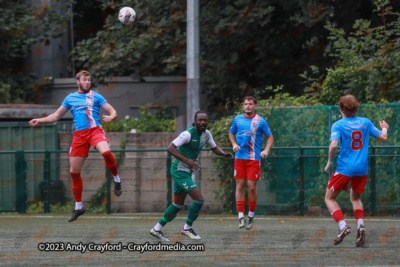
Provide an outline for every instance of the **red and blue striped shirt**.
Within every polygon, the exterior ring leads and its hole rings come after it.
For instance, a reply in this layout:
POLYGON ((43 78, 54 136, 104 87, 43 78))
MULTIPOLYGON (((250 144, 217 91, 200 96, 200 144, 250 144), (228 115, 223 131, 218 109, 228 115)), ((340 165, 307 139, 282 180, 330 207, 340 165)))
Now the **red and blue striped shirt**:
POLYGON ((99 126, 101 126, 99 118, 99 109, 108 103, 103 96, 91 90, 87 93, 81 93, 83 94, 77 92, 69 94, 63 101, 62 106, 67 109, 71 109, 71 113, 72 113, 76 131, 80 131, 99 126))
POLYGON ((261 158, 260 154, 263 141, 262 134, 263 134, 267 137, 273 135, 266 121, 260 116, 256 114, 250 118, 246 117, 244 114, 236 117, 233 122, 230 132, 231 134, 236 135, 236 140, 237 144, 242 148, 235 153, 235 158, 245 160, 260 160, 261 158))

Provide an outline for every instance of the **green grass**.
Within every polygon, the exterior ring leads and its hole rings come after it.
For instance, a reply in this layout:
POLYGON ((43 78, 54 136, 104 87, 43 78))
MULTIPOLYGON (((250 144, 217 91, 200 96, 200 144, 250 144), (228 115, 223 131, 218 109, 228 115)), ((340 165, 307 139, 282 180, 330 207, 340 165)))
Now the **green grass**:
POLYGON ((69 251, 57 252, 42 252, 38 250, 38 242, 70 242, 74 244, 103 243, 108 242, 115 244, 121 242, 125 245, 131 242, 142 244, 149 242, 155 244, 159 241, 150 235, 149 231, 157 222, 161 215, 136 214, 130 215, 105 215, 85 214, 73 223, 68 223, 69 213, 53 215, 0 215, 0 265, 19 266, 17 265, 47 266, 130 266, 134 265, 157 266, 180 266, 243 265, 247 266, 306 265, 318 266, 325 265, 395 265, 400 263, 400 220, 395 218, 366 219, 367 235, 367 242, 363 248, 355 248, 355 241, 357 227, 353 218, 347 220, 353 231, 339 246, 334 246, 333 241, 339 229, 332 218, 257 216, 253 227, 250 231, 237 229, 238 219, 234 216, 201 215, 194 225, 195 230, 203 238, 198 243, 182 236, 179 232, 185 222, 186 216, 182 214, 163 229, 164 235, 172 240, 172 244, 179 242, 186 244, 205 244, 205 251, 193 252, 160 252, 152 251, 141 253, 128 251, 103 253, 86 251, 85 253, 69 251))

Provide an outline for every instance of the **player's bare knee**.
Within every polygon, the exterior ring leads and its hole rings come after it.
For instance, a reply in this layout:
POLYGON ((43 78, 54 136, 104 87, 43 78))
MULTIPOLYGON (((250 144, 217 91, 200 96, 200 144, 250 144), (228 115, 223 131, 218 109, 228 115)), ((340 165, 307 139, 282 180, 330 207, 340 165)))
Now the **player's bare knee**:
POLYGON ((336 200, 333 198, 331 197, 333 196, 326 195, 325 198, 325 203, 329 203, 336 200))
POLYGON ((184 199, 182 202, 181 200, 175 201, 174 199, 174 203, 180 205, 184 205, 184 199))
POLYGON ((204 201, 204 197, 201 195, 193 197, 193 200, 196 201, 204 201))
POLYGON ((257 190, 256 186, 250 186, 249 189, 249 191, 253 191, 251 192, 257 191, 257 190))
POLYGON ((196 192, 193 192, 193 194, 191 196, 194 201, 204 201, 204 198, 200 191, 196 192))
POLYGON ((242 187, 237 187, 236 190, 238 192, 244 192, 244 188, 242 187))
POLYGON ((80 173, 81 171, 79 169, 75 168, 70 168, 70 172, 73 173, 80 173))
POLYGON ((241 191, 239 192, 244 191, 245 187, 245 185, 243 184, 236 184, 236 191, 241 191))
POLYGON ((196 201, 203 201, 204 203, 204 198, 202 194, 200 193, 193 199, 196 201))

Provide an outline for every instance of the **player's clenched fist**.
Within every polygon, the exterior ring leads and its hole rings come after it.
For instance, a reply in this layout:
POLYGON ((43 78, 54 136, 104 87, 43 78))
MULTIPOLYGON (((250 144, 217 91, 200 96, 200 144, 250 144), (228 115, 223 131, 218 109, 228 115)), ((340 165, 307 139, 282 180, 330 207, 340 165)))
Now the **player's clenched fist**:
POLYGON ((235 153, 241 149, 241 147, 240 146, 236 144, 237 145, 233 145, 233 152, 235 153))
POLYGON ((383 120, 384 121, 379 121, 379 122, 381 129, 386 128, 388 130, 389 129, 389 125, 383 120))
POLYGON ((29 121, 30 126, 34 127, 35 126, 39 123, 39 119, 31 119, 33 120, 29 121))
POLYGON ((264 151, 266 150, 262 151, 260 154, 261 158, 265 159, 266 158, 268 157, 268 151, 264 151))

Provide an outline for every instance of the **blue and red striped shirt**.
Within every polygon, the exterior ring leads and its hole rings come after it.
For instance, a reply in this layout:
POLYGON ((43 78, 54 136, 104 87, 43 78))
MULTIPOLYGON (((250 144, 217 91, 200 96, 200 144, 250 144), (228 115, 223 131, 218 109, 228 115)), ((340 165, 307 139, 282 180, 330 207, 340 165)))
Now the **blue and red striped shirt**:
POLYGON ((71 109, 71 113, 72 113, 76 131, 80 131, 99 126, 101 126, 99 118, 99 109, 108 103, 103 96, 91 90, 87 93, 81 93, 83 94, 77 92, 69 94, 63 101, 62 106, 67 109, 71 109))
POLYGON ((237 144, 242 148, 235 153, 235 158, 245 160, 260 160, 261 158, 260 154, 263 141, 262 134, 263 134, 267 137, 273 135, 266 121, 260 116, 256 114, 250 118, 246 117, 244 114, 236 117, 233 122, 230 132, 231 134, 236 135, 236 140, 237 144))

